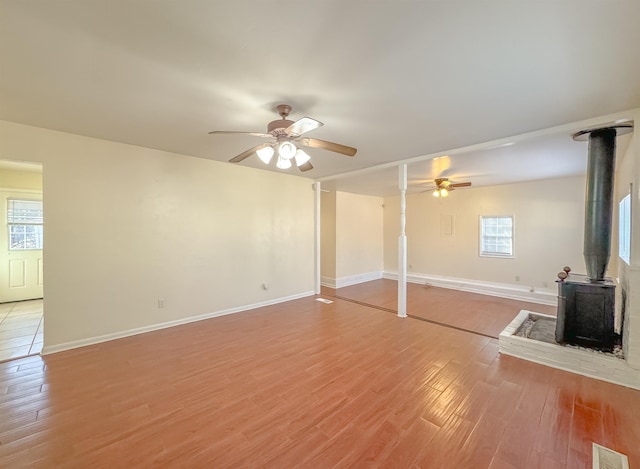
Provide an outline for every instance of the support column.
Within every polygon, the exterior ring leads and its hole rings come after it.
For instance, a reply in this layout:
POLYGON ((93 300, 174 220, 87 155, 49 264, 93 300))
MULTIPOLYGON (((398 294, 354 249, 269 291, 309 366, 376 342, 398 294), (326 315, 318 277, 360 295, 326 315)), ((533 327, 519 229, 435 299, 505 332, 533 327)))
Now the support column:
POLYGON ((321 292, 321 238, 321 227, 320 223, 321 217, 321 182, 315 182, 313 186, 315 193, 314 213, 315 217, 315 223, 314 227, 315 231, 314 236, 314 267, 315 271, 314 284, 315 294, 319 295, 321 292))
POLYGON ((403 164, 398 167, 399 171, 400 207, 400 233, 398 243, 398 317, 403 318, 407 316, 406 307, 407 290, 406 286, 407 272, 407 239, 405 231, 406 219, 406 201, 407 179, 407 165, 403 164))

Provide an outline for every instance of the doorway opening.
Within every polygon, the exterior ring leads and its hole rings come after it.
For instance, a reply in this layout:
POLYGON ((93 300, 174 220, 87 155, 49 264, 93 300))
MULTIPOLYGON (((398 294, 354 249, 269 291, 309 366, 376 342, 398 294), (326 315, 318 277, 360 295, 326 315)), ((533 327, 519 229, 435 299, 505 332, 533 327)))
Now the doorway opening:
POLYGON ((44 326, 43 291, 44 278, 43 271, 43 233, 44 229, 43 208, 42 168, 40 164, 0 160, 0 362, 40 353, 42 349, 44 326))

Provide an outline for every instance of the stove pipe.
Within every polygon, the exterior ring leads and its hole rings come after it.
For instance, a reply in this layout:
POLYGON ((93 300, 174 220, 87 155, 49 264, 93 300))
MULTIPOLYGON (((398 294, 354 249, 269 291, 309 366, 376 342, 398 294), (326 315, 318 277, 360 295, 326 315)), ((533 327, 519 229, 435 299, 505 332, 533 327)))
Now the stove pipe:
POLYGON ((588 137, 589 142, 585 208, 584 253, 587 275, 592 283, 603 282, 610 257, 611 247, 614 179, 616 136, 631 132, 633 127, 631 121, 617 125, 580 131, 572 136, 576 140, 584 140, 588 137))

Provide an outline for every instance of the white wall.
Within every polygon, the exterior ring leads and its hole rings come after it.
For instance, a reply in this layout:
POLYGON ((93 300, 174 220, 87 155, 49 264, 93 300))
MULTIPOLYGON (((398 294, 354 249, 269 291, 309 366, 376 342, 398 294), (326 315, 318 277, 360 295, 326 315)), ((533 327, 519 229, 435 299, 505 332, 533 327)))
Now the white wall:
MULTIPOLYGON (((623 341, 625 356, 629 365, 640 371, 640 139, 637 126, 630 143, 625 153, 616 160, 616 194, 614 206, 614 212, 618 211, 618 203, 629 191, 630 185, 632 185, 631 200, 631 221, 632 225, 631 240, 631 261, 630 266, 618 258, 617 247, 611 256, 616 258, 620 283, 620 287, 616 300, 619 304, 624 297, 625 299, 624 309, 625 319, 623 333, 623 341)), ((617 216, 613 232, 613 238, 617 240, 618 234, 617 216)), ((636 125, 640 122, 640 112, 636 112, 634 117, 636 125)))
POLYGON ((383 198, 342 192, 322 193, 322 283, 326 286, 337 288, 374 279, 381 278, 383 265, 383 198))
POLYGON ((324 280, 324 284, 335 282, 336 274, 336 192, 321 192, 321 276, 324 280))
POLYGON ((4 169, 0 169, 0 188, 9 188, 25 190, 33 190, 38 192, 42 192, 42 173, 33 171, 24 171, 4 169))
POLYGON ((373 272, 381 272, 383 267, 383 239, 382 235, 383 219, 383 199, 379 197, 368 196, 342 192, 338 192, 336 207, 336 277, 340 278, 373 272))
POLYGON ((72 346, 97 337, 113 335, 245 306, 314 293, 314 196, 310 180, 300 177, 254 169, 0 121, 0 159, 41 162, 43 166, 45 217, 45 351, 72 346), (162 297, 167 305, 160 310, 156 301, 162 297), (264 282, 270 286, 266 291, 261 288, 264 282))
MULTIPOLYGON (((447 199, 435 198, 430 193, 414 194, 407 197, 408 272, 539 288, 555 289, 556 274, 567 264, 577 273, 584 273, 585 269, 582 255, 585 177, 566 178, 487 187, 460 189, 452 192, 447 199), (513 215, 515 219, 515 258, 491 258, 479 256, 479 219, 481 215, 513 215), (441 234, 441 218, 450 215, 454 218, 454 235, 449 237, 441 234)), ((399 197, 385 198, 384 225, 384 271, 397 272, 397 246, 399 211, 399 197)))

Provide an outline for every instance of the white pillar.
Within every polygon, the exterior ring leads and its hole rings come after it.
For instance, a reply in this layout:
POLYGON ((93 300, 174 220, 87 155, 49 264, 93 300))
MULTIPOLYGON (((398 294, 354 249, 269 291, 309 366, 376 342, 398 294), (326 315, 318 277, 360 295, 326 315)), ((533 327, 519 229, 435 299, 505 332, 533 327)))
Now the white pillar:
POLYGON ((321 253, 321 233, 320 229, 321 211, 321 183, 316 181, 314 185, 315 195, 314 212, 315 218, 314 249, 315 287, 315 294, 319 295, 321 292, 321 261, 320 257, 321 253))
POLYGON ((407 239, 405 231, 406 219, 406 201, 407 179, 407 164, 399 165, 399 178, 400 200, 400 233, 398 243, 398 317, 404 318, 407 314, 406 309, 407 287, 406 289, 407 269, 407 239))

